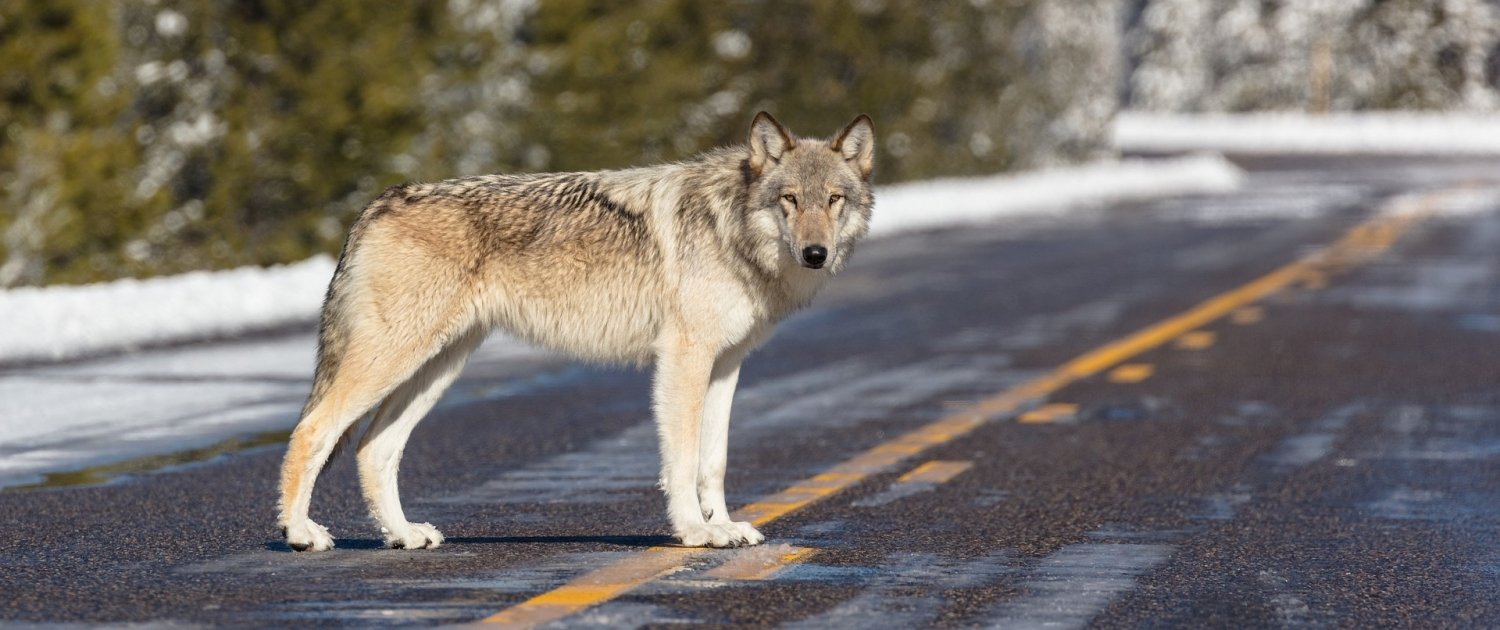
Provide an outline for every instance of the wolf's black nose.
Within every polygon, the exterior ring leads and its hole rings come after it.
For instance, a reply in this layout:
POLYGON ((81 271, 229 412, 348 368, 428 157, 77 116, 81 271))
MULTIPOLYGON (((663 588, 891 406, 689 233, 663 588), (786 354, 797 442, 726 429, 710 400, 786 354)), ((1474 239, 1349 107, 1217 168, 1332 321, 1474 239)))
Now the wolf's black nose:
POLYGON ((827 259, 827 249, 819 245, 814 245, 804 248, 802 255, 805 266, 816 269, 821 267, 827 259))

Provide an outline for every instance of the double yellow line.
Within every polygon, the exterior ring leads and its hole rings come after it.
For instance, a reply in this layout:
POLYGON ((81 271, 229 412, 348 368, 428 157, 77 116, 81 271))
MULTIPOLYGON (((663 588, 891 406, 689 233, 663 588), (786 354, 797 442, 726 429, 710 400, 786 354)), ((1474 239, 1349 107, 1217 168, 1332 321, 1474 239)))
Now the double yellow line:
MULTIPOLYGON (((1445 194, 1434 193, 1410 200, 1392 202, 1330 245, 1241 286, 1203 302, 1189 310, 1083 354, 1044 375, 982 400, 970 407, 944 417, 867 450, 831 468, 741 508, 733 516, 761 527, 880 473, 888 472, 915 455, 965 435, 991 420, 1012 415, 1065 386, 1091 376, 1213 322, 1245 306, 1300 282, 1319 287, 1326 276, 1384 253, 1411 224, 1429 214, 1445 194)), ((485 623, 525 629, 563 618, 619 596, 715 551, 672 547, 654 547, 583 575, 565 584, 484 619, 485 623)))

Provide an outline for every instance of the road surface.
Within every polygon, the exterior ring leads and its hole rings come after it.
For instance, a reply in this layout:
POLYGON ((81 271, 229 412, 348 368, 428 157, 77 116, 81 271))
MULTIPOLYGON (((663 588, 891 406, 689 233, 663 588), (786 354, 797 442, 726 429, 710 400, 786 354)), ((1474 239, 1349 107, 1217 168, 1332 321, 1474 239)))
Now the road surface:
MULTIPOLYGON (((339 538, 331 553, 291 554, 274 528, 274 489, 287 413, 307 387, 303 368, 256 367, 257 351, 278 345, 311 354, 308 333, 160 350, 128 357, 26 369, 39 387, 85 384, 102 393, 154 387, 267 387, 243 404, 269 411, 263 434, 13 483, 0 497, 0 620, 11 622, 156 622, 221 625, 368 625, 488 622, 555 627, 639 627, 675 624, 810 628, 924 627, 1349 626, 1500 626, 1500 241, 1500 162, 1450 159, 1242 159, 1252 174, 1240 193, 1137 203, 895 237, 866 244, 852 268, 747 363, 736 402, 728 479, 731 505, 763 524, 767 545, 707 552, 669 547, 644 373, 582 367, 545 354, 483 354, 414 438, 401 471, 408 517, 436 524, 448 537, 440 550, 386 551, 364 514, 349 457, 335 462, 320 484, 313 515, 339 538)), ((114 453, 107 424, 87 444, 114 453)))

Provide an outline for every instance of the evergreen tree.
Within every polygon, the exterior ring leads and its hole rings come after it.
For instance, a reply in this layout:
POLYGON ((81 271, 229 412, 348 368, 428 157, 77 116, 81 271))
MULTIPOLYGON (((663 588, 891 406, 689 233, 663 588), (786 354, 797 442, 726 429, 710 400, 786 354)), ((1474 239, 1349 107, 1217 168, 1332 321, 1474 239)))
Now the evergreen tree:
POLYGON ((76 281, 116 275, 126 241, 166 203, 161 196, 136 194, 134 167, 142 153, 134 138, 129 88, 122 80, 120 68, 119 14, 84 0, 27 0, 0 4, 0 157, 0 184, 6 201, 0 209, 1 244, 0 286, 58 281, 76 281))
MULTIPOLYGON (((527 126, 541 134, 537 144, 551 149, 547 167, 563 170, 614 166, 685 157, 714 145, 742 142, 745 123, 757 109, 768 109, 797 128, 830 135, 859 108, 871 114, 879 127, 882 181, 957 174, 988 173, 1046 160, 1037 155, 1064 154, 1024 122, 1047 117, 1066 107, 1077 93, 1041 76, 1054 64, 1052 43, 1036 42, 1027 50, 1015 46, 1036 7, 1030 2, 991 3, 909 0, 843 3, 810 3, 786 0, 714 3, 664 0, 623 5, 595 0, 564 0, 542 4, 534 21, 532 47, 539 59, 533 87, 538 99, 527 126)), ((1090 87, 1112 104, 1114 87, 1107 79, 1090 87)), ((1080 141, 1095 152, 1101 145, 1101 134, 1080 141)))
POLYGON ((1500 0, 853 0, 849 2, 652 0, 626 4, 596 0, 319 0, 11 0, 0 9, 0 286, 85 281, 294 260, 337 249, 356 212, 388 184, 491 172, 611 168, 683 158, 717 145, 742 142, 750 115, 763 108, 806 133, 831 134, 857 110, 872 114, 878 126, 882 183, 1071 162, 1107 154, 1107 124, 1118 105, 1165 110, 1495 108, 1500 64, 1500 0))

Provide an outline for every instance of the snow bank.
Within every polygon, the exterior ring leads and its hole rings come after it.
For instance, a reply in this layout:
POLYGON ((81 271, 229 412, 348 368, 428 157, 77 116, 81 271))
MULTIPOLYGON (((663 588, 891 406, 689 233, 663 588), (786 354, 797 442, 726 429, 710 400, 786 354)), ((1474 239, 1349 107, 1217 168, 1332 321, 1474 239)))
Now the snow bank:
POLYGON ((1131 160, 979 178, 933 180, 882 187, 878 190, 875 215, 870 228, 875 235, 1016 216, 1052 213, 1080 206, 1148 199, 1176 195, 1230 191, 1239 186, 1242 176, 1242 171, 1218 155, 1196 155, 1162 160, 1131 160))
POLYGON ((130 279, 92 285, 10 289, 0 294, 0 364, 32 360, 53 360, 155 344, 222 336, 315 321, 323 296, 336 264, 329 256, 319 256, 295 264, 265 268, 249 267, 217 272, 197 272, 144 280, 130 279))
POLYGON ((1500 117, 1492 115, 1446 113, 1386 112, 1338 113, 1319 115, 1299 113, 1209 114, 1169 114, 1138 112, 1120 112, 1113 125, 1113 145, 1124 151, 1167 152, 1190 151, 1215 151, 1233 153, 1376 154, 1500 154, 1500 117))
MULTIPOLYGON (((157 344, 225 336, 314 321, 336 262, 325 255, 292 265, 195 273, 144 280, 128 280, 92 285, 0 290, 0 365, 39 360, 56 360, 157 344)), ((995 177, 941 180, 881 187, 872 231, 878 235, 1010 216, 1063 211, 1074 206, 1233 189, 1239 181, 1240 171, 1221 158, 1209 155, 1165 160, 1107 163, 995 177)))

